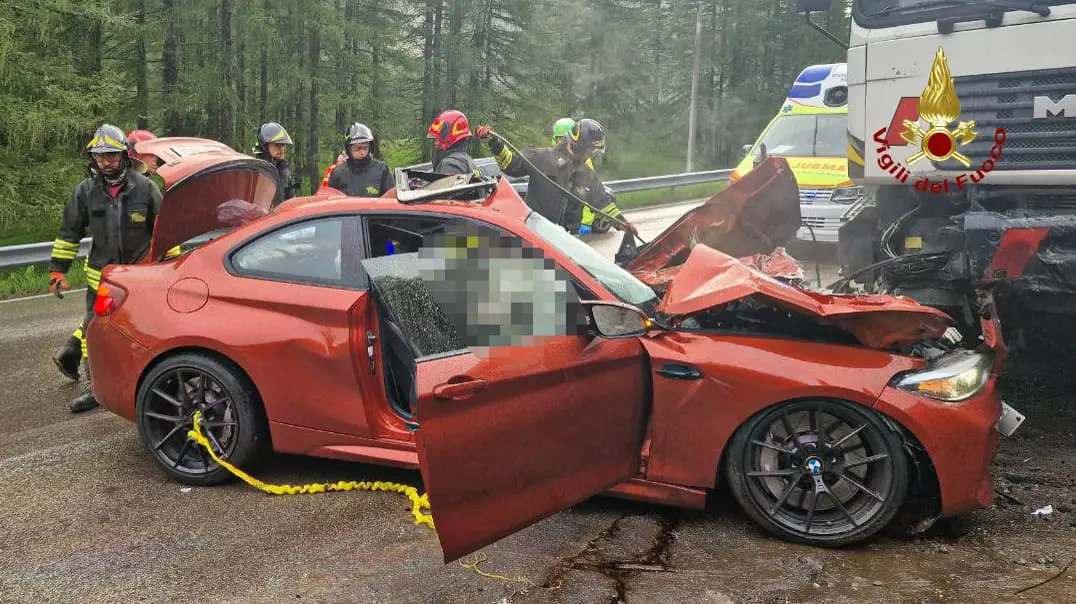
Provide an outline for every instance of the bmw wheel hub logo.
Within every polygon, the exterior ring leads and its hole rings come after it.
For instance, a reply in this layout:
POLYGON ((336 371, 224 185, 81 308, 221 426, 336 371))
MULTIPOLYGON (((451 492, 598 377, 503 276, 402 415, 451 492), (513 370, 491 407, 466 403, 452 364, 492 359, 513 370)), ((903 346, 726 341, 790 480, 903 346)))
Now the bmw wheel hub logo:
POLYGON ((815 457, 811 457, 806 460, 806 466, 812 476, 816 476, 822 473, 823 468, 823 464, 819 459, 815 457))

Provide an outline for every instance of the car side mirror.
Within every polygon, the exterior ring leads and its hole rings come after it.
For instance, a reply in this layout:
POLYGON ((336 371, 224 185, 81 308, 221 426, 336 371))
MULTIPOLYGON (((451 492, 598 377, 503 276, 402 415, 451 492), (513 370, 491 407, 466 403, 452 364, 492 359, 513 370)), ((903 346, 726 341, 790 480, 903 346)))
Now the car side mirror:
POLYGON ((758 151, 754 158, 753 162, 754 166, 758 166, 761 162, 765 160, 767 156, 767 149, 765 143, 760 143, 758 151))
POLYGON ((634 337, 645 335, 653 322, 641 310, 633 306, 621 303, 598 301, 585 301, 587 325, 601 337, 610 339, 634 337))
POLYGON ((797 13, 827 12, 832 5, 832 0, 797 0, 797 13))

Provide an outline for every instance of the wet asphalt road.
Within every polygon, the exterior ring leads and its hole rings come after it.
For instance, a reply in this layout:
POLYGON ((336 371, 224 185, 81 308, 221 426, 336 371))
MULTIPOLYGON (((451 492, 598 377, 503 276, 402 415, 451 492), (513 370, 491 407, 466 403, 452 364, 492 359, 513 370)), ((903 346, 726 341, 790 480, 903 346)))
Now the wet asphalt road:
MULTIPOLYGON (((1076 601, 1076 582, 1065 576, 1020 597, 1010 590, 1048 578, 1076 551, 1074 532, 1061 523, 1033 531, 1027 538, 1052 556, 1040 564, 1031 552, 1022 566, 1001 545, 1019 546, 982 528, 968 540, 883 540, 849 551, 825 551, 783 543, 765 536, 721 495, 706 512, 690 512, 597 497, 486 548, 481 570, 523 580, 510 582, 482 577, 456 564, 444 565, 435 534, 410 522, 409 502, 401 495, 361 492, 273 497, 239 484, 188 489, 163 477, 143 449, 133 425, 100 410, 73 417, 65 407, 78 388, 56 372, 49 355, 71 332, 84 307, 80 293, 59 301, 51 297, 0 304, 0 602, 447 602, 458 603, 535 602, 584 603, 625 602, 859 602, 1076 601)), ((277 457, 258 477, 275 484, 339 480, 393 480, 421 487, 419 473, 305 458, 277 457)), ((637 213, 631 217, 646 239, 684 212, 684 207, 637 213)), ((620 237, 612 232, 595 245, 611 256, 620 237)))

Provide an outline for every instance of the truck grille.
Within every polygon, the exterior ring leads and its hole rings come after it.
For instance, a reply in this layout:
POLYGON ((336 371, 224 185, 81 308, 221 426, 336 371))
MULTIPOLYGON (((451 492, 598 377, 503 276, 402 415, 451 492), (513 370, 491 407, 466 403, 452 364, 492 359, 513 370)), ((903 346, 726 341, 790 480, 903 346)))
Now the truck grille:
MULTIPOLYGON (((799 196, 801 205, 806 205, 827 203, 832 195, 832 189, 799 188, 799 196)), ((989 153, 989 148, 987 152, 989 153)))
MULTIPOLYGON (((1007 135, 1001 159, 995 163, 994 170, 1076 169, 1076 116, 1054 117, 1037 120, 1032 119, 1034 96, 1048 96, 1056 102, 1067 93, 1076 91, 1076 68, 1064 68, 983 75, 965 76, 954 78, 954 86, 962 107, 959 121, 975 120, 978 139, 958 149, 971 159, 971 170, 976 170, 989 156, 996 128, 1003 127, 1007 135)), ((944 162, 934 162, 936 168, 949 170, 970 171, 960 163, 951 159, 944 162)), ((957 126, 955 122, 949 125, 951 129, 957 126)))

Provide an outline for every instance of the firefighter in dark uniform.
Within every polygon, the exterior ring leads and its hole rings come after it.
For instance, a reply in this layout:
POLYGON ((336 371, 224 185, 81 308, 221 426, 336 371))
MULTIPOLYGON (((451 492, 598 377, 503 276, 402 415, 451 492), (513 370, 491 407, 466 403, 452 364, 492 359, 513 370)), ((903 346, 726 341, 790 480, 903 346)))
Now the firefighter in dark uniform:
POLYGON ((395 180, 391 171, 386 164, 371 156, 372 131, 366 126, 357 122, 352 124, 345 139, 346 162, 334 168, 329 177, 328 186, 351 196, 366 197, 380 197, 395 186, 395 180))
POLYGON ((273 122, 262 124, 258 134, 258 146, 253 151, 254 157, 271 163, 277 168, 280 184, 273 204, 273 208, 286 200, 296 196, 299 187, 298 183, 294 182, 290 164, 285 156, 287 147, 294 144, 288 133, 280 124, 273 122))
MULTIPOLYGON (((587 163, 593 157, 605 151, 605 132, 600 123, 591 119, 582 119, 573 126, 568 136, 555 147, 523 150, 526 159, 543 174, 533 174, 533 168, 522 158, 517 156, 498 138, 491 136, 492 128, 488 126, 479 127, 476 135, 487 142, 501 170, 509 176, 530 176, 526 202, 531 208, 549 220, 562 226, 572 234, 579 235, 583 206, 573 200, 543 177, 547 177, 585 202, 600 209, 609 204, 605 188, 595 172, 587 163)), ((619 230, 634 229, 621 217, 624 224, 612 223, 619 230)))
MULTIPOLYGON (((156 217, 159 213, 162 196, 155 183, 134 170, 128 152, 128 143, 122 129, 106 124, 98 128, 88 146, 91 161, 89 176, 78 184, 64 209, 58 235, 54 242, 49 268, 50 274, 49 290, 56 296, 62 297, 62 291, 69 287, 65 276, 78 253, 80 239, 89 235, 93 240, 86 266, 86 314, 81 324, 54 359, 61 372, 73 380, 79 380, 79 364, 88 357, 84 331, 92 317, 102 269, 109 264, 134 263, 148 250, 156 217)), ((71 412, 86 411, 98 406, 91 391, 76 398, 70 405, 71 412)))
POLYGON ((437 147, 432 162, 433 171, 440 174, 450 175, 474 173, 480 175, 480 171, 474 161, 466 151, 466 146, 473 135, 467 117, 461 112, 454 110, 446 110, 437 117, 428 129, 427 138, 433 138, 437 147))
POLYGON ((133 161, 133 166, 138 172, 143 174, 150 178, 158 187, 163 193, 164 185, 163 180, 157 172, 158 164, 158 158, 152 155, 139 153, 136 148, 137 143, 156 140, 157 136, 151 131, 142 129, 138 129, 128 132, 126 135, 128 147, 128 154, 133 161))

